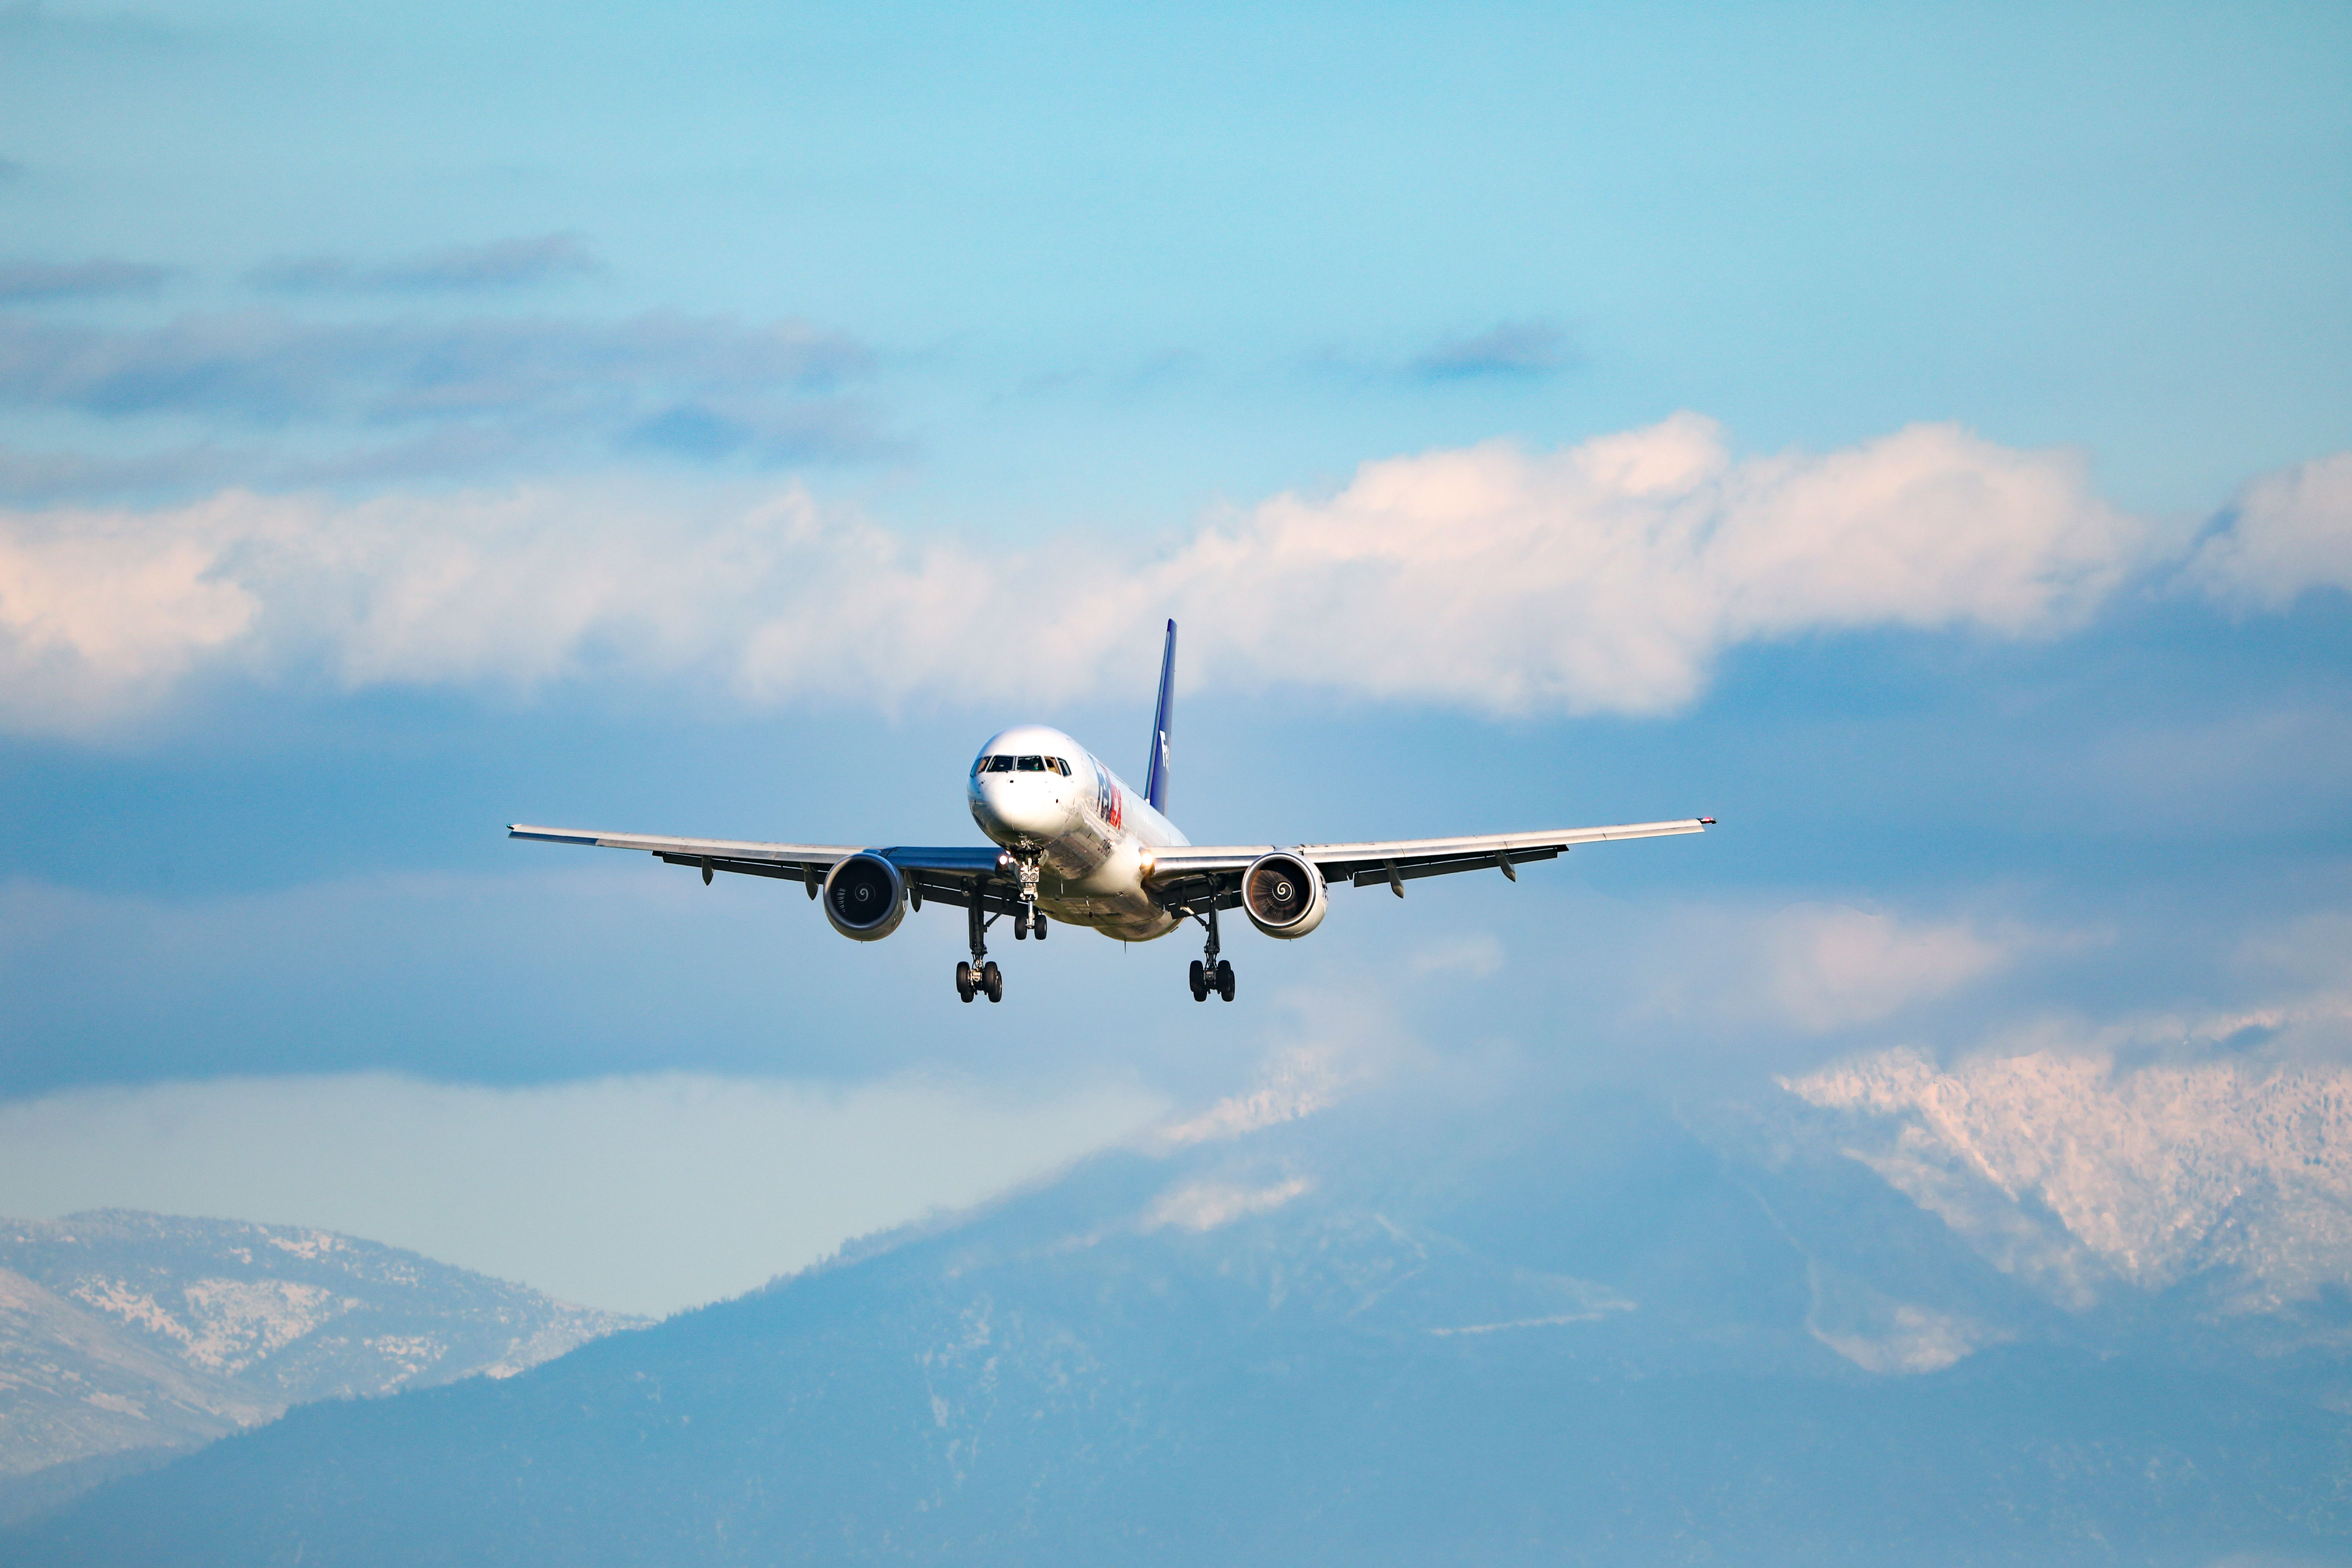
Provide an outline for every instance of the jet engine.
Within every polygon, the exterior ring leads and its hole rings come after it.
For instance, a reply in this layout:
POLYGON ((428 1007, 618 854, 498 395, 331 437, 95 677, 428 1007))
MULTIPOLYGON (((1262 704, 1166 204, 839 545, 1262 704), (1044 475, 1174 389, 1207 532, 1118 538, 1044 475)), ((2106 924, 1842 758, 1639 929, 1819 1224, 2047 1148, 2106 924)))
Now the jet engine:
POLYGON ((842 935, 859 942, 876 941, 893 933, 907 913, 906 884, 898 868, 881 856, 859 852, 838 862, 825 877, 821 900, 829 921, 842 935))
POLYGON ((1277 850, 1259 858, 1244 872, 1242 884, 1243 906, 1251 921, 1265 934, 1284 940, 1305 936, 1319 925, 1327 910, 1325 883, 1317 868, 1299 856, 1277 850))

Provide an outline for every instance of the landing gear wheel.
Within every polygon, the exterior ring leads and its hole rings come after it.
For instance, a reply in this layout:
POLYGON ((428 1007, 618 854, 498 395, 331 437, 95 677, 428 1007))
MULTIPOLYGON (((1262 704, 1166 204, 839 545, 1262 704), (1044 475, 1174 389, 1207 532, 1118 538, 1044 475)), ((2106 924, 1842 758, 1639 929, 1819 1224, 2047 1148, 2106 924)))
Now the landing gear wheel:
POLYGON ((1016 909, 1014 920, 1014 935, 1016 940, 1026 940, 1030 933, 1030 913, 1025 905, 1016 909))
POLYGON ((979 984, 992 1004, 1001 1002, 1003 992, 1003 978, 997 964, 992 960, 982 965, 979 977, 979 984))
POLYGON ((1234 973, 1230 962, 1220 960, 1214 968, 1214 988, 1223 1000, 1229 1003, 1234 1000, 1235 987, 1234 973))
POLYGON ((1193 998, 1196 1002, 1205 1001, 1209 987, 1203 963, 1198 959, 1191 963, 1189 976, 1189 986, 1193 998))
POLYGON ((1033 927, 1035 939, 1042 942, 1046 939, 1047 921, 1041 910, 1033 915, 1033 927))
POLYGON ((956 990, 961 1001, 967 1005, 974 999, 975 986, 972 966, 967 962, 959 961, 956 966, 956 990))

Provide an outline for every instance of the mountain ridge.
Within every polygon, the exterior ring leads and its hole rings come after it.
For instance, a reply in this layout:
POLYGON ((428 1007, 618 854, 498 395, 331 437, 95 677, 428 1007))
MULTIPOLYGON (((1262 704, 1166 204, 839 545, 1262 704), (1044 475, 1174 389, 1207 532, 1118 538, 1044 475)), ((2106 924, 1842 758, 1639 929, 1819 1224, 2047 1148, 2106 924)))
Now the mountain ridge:
POLYGON ((2232 1552, 2352 1556, 2352 1511, 2336 1500, 2352 1458, 2344 1356, 2305 1335, 2282 1353, 2266 1317, 2209 1313, 2194 1277, 2069 1306, 1849 1154, 1856 1124, 1786 1089, 1696 1119, 1639 1089, 1552 1091, 1450 1106, 1408 1084, 1299 1117, 1111 1152, 964 1216, 869 1239, 834 1262, 495 1383, 478 1380, 353 1405, 315 1405, 76 1504, 7 1542, 12 1563, 225 1565, 290 1556, 352 1564, 814 1561, 1247 1563, 1598 1562, 2209 1562, 2232 1552))
POLYGON ((0 1221, 0 1518, 20 1517, 73 1490, 76 1477, 97 1478, 259 1425, 302 1402, 382 1394, 401 1387, 473 1376, 508 1377, 597 1336, 643 1321, 553 1301, 535 1291, 389 1247, 320 1229, 106 1209, 80 1212, 56 1221, 0 1221))

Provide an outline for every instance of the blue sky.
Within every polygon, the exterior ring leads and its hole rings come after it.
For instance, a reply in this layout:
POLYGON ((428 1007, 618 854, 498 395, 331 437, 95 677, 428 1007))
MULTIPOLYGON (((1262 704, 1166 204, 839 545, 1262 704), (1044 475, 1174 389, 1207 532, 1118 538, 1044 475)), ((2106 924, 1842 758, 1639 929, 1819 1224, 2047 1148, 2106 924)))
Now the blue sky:
MULTIPOLYGON (((1738 1078, 1897 1041, 1962 1052, 2035 1029, 2335 1051, 2345 984, 2352 559, 2352 24, 2338 8, 1283 8, 1143 19, 1117 8, 630 8, 36 5, 0 11, 0 1089, 11 1123, 107 1152, 65 1177, 0 1172, 0 1213, 110 1201, 341 1225, 624 1306, 662 1307, 752 1281, 836 1236, 1005 1180, 1315 1047, 1498 1070, 1738 1078), (841 841, 962 841, 961 765, 1005 721, 1055 721, 1139 772, 1160 616, 1187 623, 1174 811, 1200 842, 1471 831, 1713 812, 1722 832, 1339 904, 1312 942, 1238 942, 1244 1002, 1194 1008, 1174 942, 1124 952, 1082 933, 1020 949, 1006 1005, 973 1013, 948 995, 952 920, 853 949, 794 898, 501 839, 507 820, 841 841), (424 1084, 484 1092, 547 1162, 592 1086, 600 1145, 642 1093, 647 1152, 689 1141, 663 1074, 900 1120, 896 1212, 772 1173, 766 1241, 639 1292, 474 1229, 378 1139, 324 1183, 315 1143, 235 1173, 156 1117, 268 1137, 298 1090, 341 1117, 431 1120, 424 1084)), ((690 1207, 697 1182, 648 1152, 645 1188, 690 1207)), ((515 1216, 555 1215, 560 1181, 513 1198, 515 1216)))

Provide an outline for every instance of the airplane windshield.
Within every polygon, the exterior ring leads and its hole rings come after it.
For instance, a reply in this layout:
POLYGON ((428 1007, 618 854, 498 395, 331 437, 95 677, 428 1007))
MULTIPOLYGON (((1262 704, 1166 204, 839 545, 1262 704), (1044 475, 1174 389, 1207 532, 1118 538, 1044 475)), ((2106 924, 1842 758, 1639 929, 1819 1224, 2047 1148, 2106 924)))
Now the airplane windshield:
POLYGON ((1008 755, 995 755, 986 759, 986 772, 998 773, 1013 771, 1015 758, 1008 755))
POLYGON ((1026 772, 1045 771, 1045 761, 1042 757, 1034 755, 1028 755, 1018 758, 1017 765, 1018 771, 1026 772))

